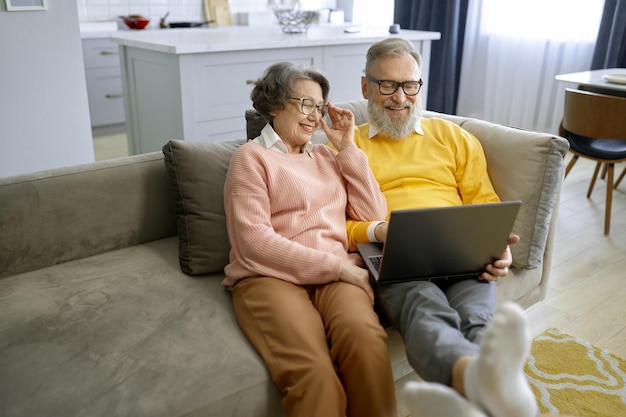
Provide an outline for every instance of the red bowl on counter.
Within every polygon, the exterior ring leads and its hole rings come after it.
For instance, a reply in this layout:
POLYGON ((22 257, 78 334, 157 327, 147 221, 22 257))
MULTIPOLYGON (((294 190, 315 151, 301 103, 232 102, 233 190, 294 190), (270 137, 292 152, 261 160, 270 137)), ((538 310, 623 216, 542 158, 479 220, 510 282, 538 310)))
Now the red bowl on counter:
POLYGON ((125 23, 129 28, 134 29, 143 29, 149 24, 150 20, 140 15, 129 15, 131 16, 123 17, 124 24, 125 23))

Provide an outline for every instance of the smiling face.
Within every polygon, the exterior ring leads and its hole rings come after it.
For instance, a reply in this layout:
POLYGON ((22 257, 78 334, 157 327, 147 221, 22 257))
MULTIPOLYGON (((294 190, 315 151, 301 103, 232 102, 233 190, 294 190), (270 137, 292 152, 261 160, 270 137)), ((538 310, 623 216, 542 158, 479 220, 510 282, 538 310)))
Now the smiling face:
MULTIPOLYGON (((310 140, 312 135, 320 124, 321 116, 320 112, 316 109, 312 114, 306 115, 301 112, 301 104, 299 100, 295 99, 288 99, 283 109, 279 109, 275 110, 270 113, 273 117, 273 126, 275 131, 286 145, 290 153, 300 153, 303 146, 307 144, 310 140)), ((316 104, 324 104, 324 100, 321 86, 317 82, 306 79, 297 79, 292 96, 297 98, 308 97, 312 98, 316 104)))
MULTIPOLYGON (((361 80, 363 97, 368 99, 368 113, 370 121, 378 127, 383 134, 395 139, 403 139, 413 132, 417 121, 421 115, 421 95, 407 96, 400 86, 392 95, 384 95, 380 93, 378 84, 369 80, 364 76, 361 80)), ((389 80, 399 82, 420 80, 420 69, 414 58, 410 55, 392 55, 390 56, 382 57, 373 62, 367 74, 379 80, 389 80)))

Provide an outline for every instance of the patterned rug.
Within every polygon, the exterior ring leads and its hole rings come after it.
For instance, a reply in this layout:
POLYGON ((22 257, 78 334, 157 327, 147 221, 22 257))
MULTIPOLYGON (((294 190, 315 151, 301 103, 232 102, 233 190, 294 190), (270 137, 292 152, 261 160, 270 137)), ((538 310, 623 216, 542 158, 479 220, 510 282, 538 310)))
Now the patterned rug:
POLYGON ((584 341, 553 328, 545 331, 534 339, 525 370, 542 413, 569 414, 582 417, 626 417, 626 360, 602 350, 584 341))

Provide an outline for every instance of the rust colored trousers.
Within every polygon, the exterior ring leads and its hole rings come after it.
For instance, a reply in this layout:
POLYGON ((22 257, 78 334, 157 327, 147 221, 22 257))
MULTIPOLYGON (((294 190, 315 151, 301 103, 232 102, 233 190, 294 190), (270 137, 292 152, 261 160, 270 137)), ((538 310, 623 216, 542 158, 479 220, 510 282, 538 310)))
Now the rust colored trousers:
POLYGON ((302 286, 270 277, 251 277, 238 282, 233 289, 233 306, 239 324, 243 332, 264 360, 274 382, 284 394, 283 407, 286 417, 397 417, 397 409, 393 379, 386 341, 386 333, 382 327, 365 291, 354 285, 342 282, 310 286, 302 286))

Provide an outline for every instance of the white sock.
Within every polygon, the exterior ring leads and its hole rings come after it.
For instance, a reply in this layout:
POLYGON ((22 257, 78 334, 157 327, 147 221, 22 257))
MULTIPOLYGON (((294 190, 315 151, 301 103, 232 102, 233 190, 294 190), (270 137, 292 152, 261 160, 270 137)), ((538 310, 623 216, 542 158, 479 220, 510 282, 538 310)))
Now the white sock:
POLYGON ((409 409, 411 413, 411 417, 488 417, 483 412, 452 388, 441 384, 415 381, 411 381, 403 386, 403 397, 406 405, 409 409))
POLYGON ((492 322, 486 330, 480 346, 479 356, 471 361, 464 376, 464 383, 467 398, 482 408, 492 417, 535 417, 538 412, 536 400, 524 374, 523 368, 530 350, 531 338, 526 316, 521 307, 514 303, 507 302, 497 311, 492 322))

